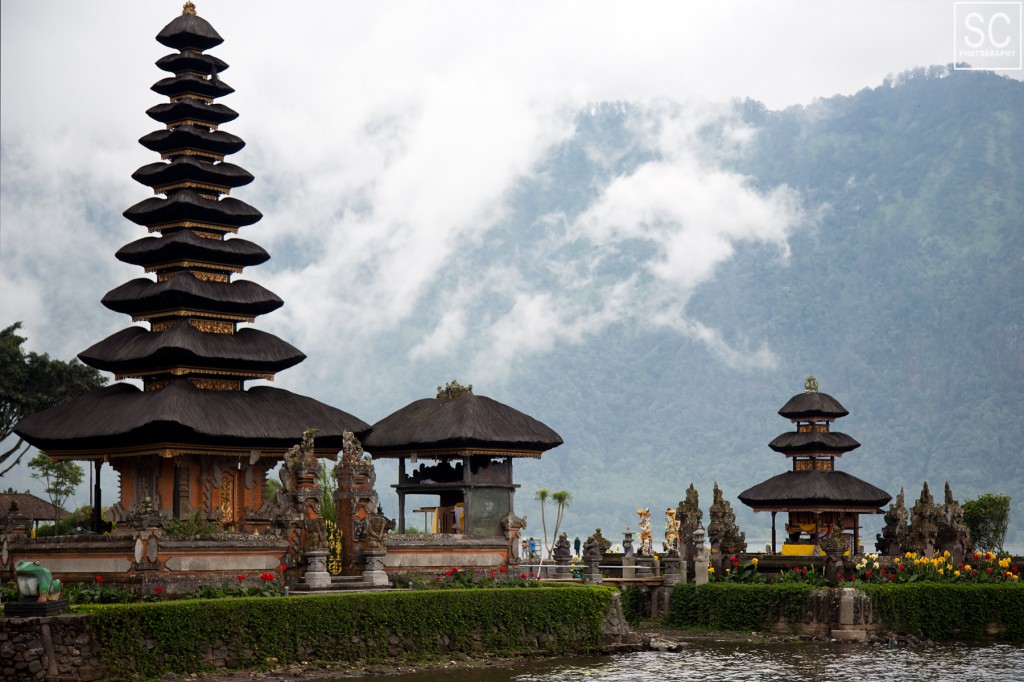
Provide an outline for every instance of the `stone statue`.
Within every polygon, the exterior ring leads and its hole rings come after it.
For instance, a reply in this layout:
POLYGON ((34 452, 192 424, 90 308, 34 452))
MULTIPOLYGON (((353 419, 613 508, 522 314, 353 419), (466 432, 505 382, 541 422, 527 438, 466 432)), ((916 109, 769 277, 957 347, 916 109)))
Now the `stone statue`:
POLYGON ((876 535, 876 551, 885 556, 899 556, 904 553, 909 538, 908 515, 904 501, 904 491, 902 487, 895 501, 884 515, 885 525, 882 530, 881 534, 876 535))
POLYGON ((517 516, 510 510, 506 516, 502 518, 501 523, 505 536, 508 542, 508 563, 511 565, 517 565, 520 561, 519 546, 521 531, 527 527, 527 518, 517 516))
POLYGON ((382 510, 378 507, 377 511, 367 517, 365 531, 365 539, 363 547, 364 552, 373 552, 378 553, 387 551, 384 544, 384 538, 389 531, 395 528, 395 524, 393 520, 386 518, 383 514, 382 510))
POLYGON ((636 510, 639 517, 640 537, 640 546, 638 554, 641 556, 653 556, 653 537, 651 529, 650 516, 650 512, 649 508, 641 508, 636 510))
POLYGON ((632 530, 628 526, 624 533, 623 547, 624 557, 634 557, 633 536, 632 530))
POLYGON ((39 561, 20 560, 17 565, 15 571, 20 594, 24 598, 37 597, 37 602, 56 601, 60 599, 62 590, 61 581, 53 578, 50 570, 42 566, 39 561))
POLYGON ((922 490, 921 495, 911 511, 911 522, 908 543, 908 549, 926 557, 931 557, 934 551, 938 530, 937 522, 940 513, 929 490, 927 481, 925 481, 922 490))
POLYGON ((677 509, 677 517, 679 524, 678 534, 680 539, 680 553, 682 558, 692 564, 694 557, 693 532, 701 526, 703 513, 699 507, 698 493, 692 481, 686 492, 685 500, 681 501, 677 509))
POLYGON ((318 461, 314 447, 314 439, 319 430, 314 428, 307 428, 303 433, 300 443, 293 446, 285 453, 286 461, 290 460, 296 463, 306 467, 312 468, 318 466, 318 461))
POLYGON ((713 554, 738 554, 746 551, 746 545, 745 534, 741 532, 735 522, 735 515, 729 502, 725 500, 722 492, 715 481, 713 492, 713 503, 709 509, 710 522, 707 530, 707 534, 713 554))
POLYGON ((665 516, 666 524, 664 548, 667 555, 673 557, 679 557, 679 538, 678 533, 681 523, 677 520, 676 509, 672 508, 667 508, 665 516))
POLYGON ((600 528, 596 528, 595 532, 593 535, 594 539, 598 542, 599 549, 602 554, 606 553, 610 550, 612 543, 603 536, 600 528))
POLYGON ((819 386, 818 381, 814 375, 808 375, 805 380, 805 393, 819 392, 819 386))
POLYGON ((969 530, 964 520, 964 513, 962 507, 953 497, 949 483, 945 483, 945 501, 938 514, 937 523, 936 550, 940 552, 949 551, 953 564, 962 563, 965 557, 972 547, 969 530))
POLYGON ((567 564, 571 561, 572 555, 571 545, 565 532, 562 532, 557 540, 553 549, 553 557, 558 564, 567 564))

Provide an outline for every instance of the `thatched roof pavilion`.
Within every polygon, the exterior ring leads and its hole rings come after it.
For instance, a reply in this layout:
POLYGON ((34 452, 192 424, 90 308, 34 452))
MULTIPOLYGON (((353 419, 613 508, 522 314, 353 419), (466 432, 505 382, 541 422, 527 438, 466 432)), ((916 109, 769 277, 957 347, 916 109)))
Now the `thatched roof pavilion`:
POLYGON ((775 515, 780 511, 789 513, 786 528, 788 539, 782 548, 782 553, 796 555, 820 553, 820 544, 834 534, 841 537, 847 529, 851 532, 847 546, 856 551, 859 545, 858 515, 882 513, 881 507, 891 501, 891 496, 883 490, 850 474, 835 470, 835 461, 861 444, 847 434, 830 430, 831 423, 849 413, 833 396, 818 391, 816 378, 808 377, 806 391, 791 398, 778 413, 796 424, 796 431, 782 434, 771 441, 769 448, 792 459, 792 470, 778 475, 749 488, 738 496, 741 501, 756 511, 770 511, 772 515, 772 551, 776 549, 775 515))
POLYGON ((93 345, 78 356, 86 364, 142 383, 142 388, 120 382, 22 420, 14 431, 53 458, 92 459, 97 469, 96 510, 100 508, 99 468, 108 460, 120 475, 120 497, 109 521, 125 521, 150 503, 164 519, 200 512, 240 530, 262 530, 268 525, 265 475, 308 428, 317 428, 316 452, 331 457, 341 449, 346 430, 364 436, 370 426, 352 415, 308 397, 266 386, 247 388, 247 382, 266 380, 306 359, 301 351, 275 335, 242 326, 284 305, 282 299, 259 284, 233 278, 270 257, 260 245, 232 236, 263 218, 256 208, 228 193, 253 181, 251 173, 223 159, 245 147, 242 139, 220 128, 239 114, 215 100, 234 91, 221 78, 229 64, 204 52, 224 41, 189 1, 183 12, 160 31, 156 40, 175 51, 155 63, 171 75, 158 81, 151 90, 169 99, 146 112, 162 126, 138 141, 161 158, 140 168, 131 176, 154 194, 124 211, 124 217, 156 234, 131 242, 117 252, 118 260, 143 267, 148 275, 117 286, 103 297, 102 304, 147 326, 131 326, 93 345))
POLYGON ((432 526, 439 532, 495 537, 502 534, 501 519, 514 511, 513 499, 516 486, 512 476, 512 459, 518 457, 538 457, 564 442, 556 432, 538 420, 513 408, 453 383, 439 389, 437 398, 417 400, 379 421, 363 442, 365 448, 375 459, 396 457, 399 461, 399 480, 395 487, 399 497, 399 532, 404 531, 406 495, 439 496, 432 526), (437 463, 431 466, 421 463, 414 471, 406 472, 406 459, 415 464, 423 458, 437 463))

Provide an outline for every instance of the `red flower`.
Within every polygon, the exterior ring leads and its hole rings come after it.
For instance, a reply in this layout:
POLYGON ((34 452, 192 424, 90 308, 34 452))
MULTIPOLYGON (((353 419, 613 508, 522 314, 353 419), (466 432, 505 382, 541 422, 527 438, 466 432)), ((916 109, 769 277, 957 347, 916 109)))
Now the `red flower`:
POLYGON ((988 568, 987 571, 990 576, 993 573, 993 569, 992 568, 988 568))
POLYGON ((270 582, 275 580, 275 575, 270 572, 265 572, 260 575, 260 578, 265 582, 270 582))
POLYGON ((865 577, 869 579, 870 580, 872 573, 871 571, 867 571, 865 575, 865 577))
POLYGON ((456 567, 454 567, 451 569, 452 573, 458 573, 459 571, 460 570, 456 567))
POLYGON ((445 571, 445 575, 446 577, 450 577, 452 573, 452 572, 450 569, 445 571))
POLYGON ((529 574, 529 575, 531 578, 534 577, 534 572, 531 570, 529 574))
POLYGON ((895 576, 892 574, 889 575, 889 580, 892 581, 894 580, 895 576))
POLYGON ((98 575, 96 575, 94 579, 96 583, 103 583, 103 579, 102 576, 98 575))
POLYGON ((435 579, 435 581, 440 581, 441 579, 441 577, 440 576, 436 576, 435 579))
POLYGON ((155 594, 159 595, 163 594, 164 590, 162 586, 157 586, 154 591, 155 591, 155 594))
POLYGON ((236 576, 236 579, 240 582, 244 581, 246 578, 246 576, 244 574, 240 574, 236 576))
POLYGON ((800 572, 800 568, 798 567, 794 567, 793 570, 795 573, 799 573, 800 572))
POLYGON ((1018 567, 1015 565, 1011 567, 1011 572, 1015 574, 1018 573, 1018 567))
POLYGON ((501 566, 499 569, 500 574, 501 573, 505 573, 506 572, 506 568, 505 566, 501 566))
POLYGON ((733 562, 734 567, 739 565, 739 561, 737 557, 735 555, 731 557, 732 564, 733 562))
POLYGON ((279 566, 279 570, 280 570, 283 572, 287 570, 287 567, 283 564, 279 566))
POLYGON ((807 568, 805 567, 803 567, 801 571, 802 574, 806 574, 807 572, 807 568))
POLYGON ((842 575, 839 576, 839 581, 845 581, 845 577, 842 575))
POLYGON ((527 578, 527 574, 524 572, 520 574, 520 578, 522 579, 526 579, 527 578))
POLYGON ((899 569, 901 572, 905 570, 905 566, 901 565, 900 564, 899 569))
POLYGON ((496 573, 493 571, 491 572, 490 573, 490 577, 492 578, 496 577, 496 573))

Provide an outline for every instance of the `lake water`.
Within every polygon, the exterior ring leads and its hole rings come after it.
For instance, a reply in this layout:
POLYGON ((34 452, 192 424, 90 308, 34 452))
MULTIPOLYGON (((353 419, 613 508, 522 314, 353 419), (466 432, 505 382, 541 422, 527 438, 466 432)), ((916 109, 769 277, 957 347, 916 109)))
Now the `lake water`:
POLYGON ((1024 647, 1005 644, 974 645, 948 644, 901 646, 834 644, 813 642, 771 643, 729 641, 686 641, 682 652, 642 652, 595 658, 555 659, 509 666, 425 672, 367 678, 382 682, 572 682, 753 681, 906 681, 914 680, 970 682, 993 681, 1019 682, 1024 680, 1024 647))

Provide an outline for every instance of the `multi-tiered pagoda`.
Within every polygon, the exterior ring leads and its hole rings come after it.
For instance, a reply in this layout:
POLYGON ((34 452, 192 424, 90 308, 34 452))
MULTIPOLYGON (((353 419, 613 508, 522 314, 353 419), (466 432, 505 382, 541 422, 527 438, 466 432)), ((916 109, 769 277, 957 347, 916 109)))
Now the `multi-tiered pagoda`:
MULTIPOLYGON (((245 146, 241 138, 219 129, 238 114, 215 100, 234 91, 219 77, 229 65, 206 52, 223 40, 188 1, 182 14, 160 31, 156 40, 175 51, 155 63, 170 74, 151 88, 169 99, 146 112, 165 127, 141 138, 141 144, 160 155, 160 161, 139 168, 132 177, 156 194, 124 211, 125 217, 155 234, 128 244, 116 253, 119 260, 142 267, 153 276, 131 280, 104 295, 103 305, 149 326, 130 326, 78 355, 85 364, 114 373, 117 379, 138 379, 144 388, 121 382, 22 420, 15 432, 55 459, 93 460, 97 470, 108 461, 120 475, 120 495, 107 520, 124 521, 142 509, 155 509, 163 518, 191 516, 196 510, 240 530, 260 530, 269 520, 264 490, 266 474, 309 427, 319 429, 315 442, 318 454, 333 455, 341 449, 344 431, 363 435, 370 427, 358 418, 307 397, 265 386, 245 387, 247 382, 273 379, 276 373, 304 360, 303 353, 274 335, 243 326, 284 305, 278 296, 253 281, 233 280, 247 267, 265 262, 270 255, 255 243, 232 236, 261 219, 261 212, 228 193, 253 181, 251 173, 223 159, 245 146)), ((101 508, 97 475, 96 509, 101 508)))
POLYGON ((856 551, 859 546, 859 514, 883 514, 881 508, 892 499, 888 493, 850 474, 835 470, 835 462, 839 457, 859 447, 860 443, 847 434, 831 430, 831 423, 849 413, 834 397, 818 391, 817 379, 808 376, 805 392, 794 396, 778 412, 797 426, 795 431, 784 433, 770 442, 769 448, 792 459, 792 470, 769 479, 742 492, 738 499, 756 511, 770 511, 772 515, 772 552, 776 551, 776 514, 787 511, 786 540, 782 547, 782 555, 817 555, 829 539, 831 547, 841 545, 856 551))

